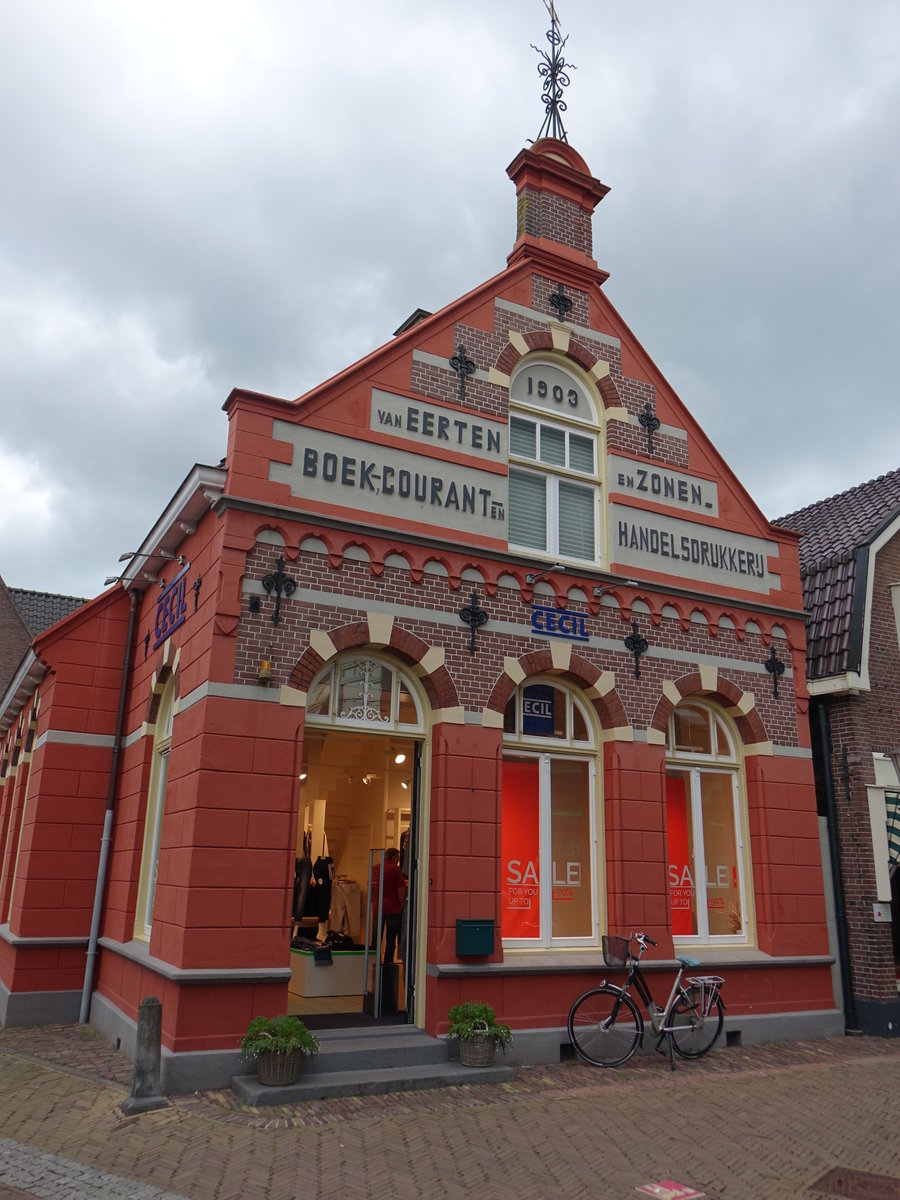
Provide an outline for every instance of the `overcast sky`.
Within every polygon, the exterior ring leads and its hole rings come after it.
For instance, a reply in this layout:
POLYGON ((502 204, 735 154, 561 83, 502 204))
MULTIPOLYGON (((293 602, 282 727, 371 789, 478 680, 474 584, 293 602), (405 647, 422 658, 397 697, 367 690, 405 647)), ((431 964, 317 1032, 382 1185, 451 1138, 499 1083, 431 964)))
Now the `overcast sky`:
MULTIPOLYGON (((546 47, 542 0, 152 0, 0 0, 0 573, 9 585, 86 596, 97 594, 122 552, 136 548, 194 462, 218 463, 226 447, 224 401, 233 385, 293 398, 385 341, 415 307, 435 310, 503 268, 515 236, 515 195, 504 169, 542 124, 535 44, 546 47)), ((609 297, 767 516, 775 517, 900 466, 900 231, 900 7, 895 0, 681 0, 557 0, 573 72, 565 118, 569 140, 611 190, 594 217, 594 249, 609 297)))

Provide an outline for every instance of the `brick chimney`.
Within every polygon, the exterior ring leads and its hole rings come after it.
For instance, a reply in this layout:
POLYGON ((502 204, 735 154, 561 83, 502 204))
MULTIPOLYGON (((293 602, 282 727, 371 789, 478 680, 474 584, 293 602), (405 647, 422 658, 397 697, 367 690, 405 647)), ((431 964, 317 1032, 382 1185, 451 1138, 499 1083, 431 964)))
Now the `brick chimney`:
POLYGON ((592 251, 592 213, 610 188, 592 176, 583 158, 565 142, 545 137, 519 153, 506 170, 517 189, 517 239, 508 260, 511 265, 531 248, 553 252, 595 267, 592 251))

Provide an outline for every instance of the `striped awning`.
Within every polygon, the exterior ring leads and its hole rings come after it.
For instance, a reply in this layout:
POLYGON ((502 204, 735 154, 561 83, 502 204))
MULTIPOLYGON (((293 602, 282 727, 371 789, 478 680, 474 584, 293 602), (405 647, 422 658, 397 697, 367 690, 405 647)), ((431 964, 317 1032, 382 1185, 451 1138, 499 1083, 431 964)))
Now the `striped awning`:
POLYGON ((900 864, 900 790, 885 789, 886 818, 889 859, 889 863, 892 868, 900 864))

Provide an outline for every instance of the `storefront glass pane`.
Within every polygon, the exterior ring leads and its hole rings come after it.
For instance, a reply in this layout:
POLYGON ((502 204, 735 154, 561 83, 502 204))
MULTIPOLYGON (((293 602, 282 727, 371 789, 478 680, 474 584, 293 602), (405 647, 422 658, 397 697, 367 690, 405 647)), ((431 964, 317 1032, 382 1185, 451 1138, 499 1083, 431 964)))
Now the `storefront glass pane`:
POLYGON ((583 761, 553 758, 551 762, 551 857, 552 879, 552 934, 553 938, 588 937, 592 934, 592 850, 591 841, 589 764, 583 761))
POLYGON ((743 934, 744 926, 740 895, 734 811, 732 775, 722 773, 702 772, 700 776, 703 834, 706 869, 706 884, 709 930, 710 936, 743 934))
POLYGON ((510 423, 510 453, 535 460, 537 457, 536 424, 516 417, 512 417, 510 423))
POLYGON ((564 466, 566 457, 565 440, 565 431, 551 427, 541 426, 540 456, 542 461, 553 465, 564 466))
POLYGON ((342 664, 339 670, 338 693, 338 717, 346 719, 379 722, 391 722, 391 695, 393 678, 390 669, 373 660, 361 659, 342 664))
POLYGON ((538 760, 503 756, 501 824, 502 888, 501 902, 502 906, 501 930, 503 938, 540 939, 540 830, 539 807, 539 765, 538 760))
POLYGON ((510 544, 530 547, 541 550, 546 550, 546 481, 544 477, 510 469, 508 481, 509 493, 508 526, 508 539, 510 544))
POLYGON ((593 474, 594 470, 594 439, 585 437, 570 433, 569 442, 569 465, 571 469, 593 474))
POLYGON ((673 722, 675 743, 674 750, 706 754, 711 754, 710 720, 708 712, 689 704, 679 704, 673 715, 673 722))
POLYGON ((672 932, 674 938, 698 934, 690 776, 688 772, 669 771, 666 775, 667 832, 668 838, 668 879, 672 932))
POLYGON ((594 490, 561 480, 559 484, 559 550, 562 555, 583 559, 593 559, 595 554, 594 490))
POLYGON ((331 687, 333 674, 330 670, 310 691, 307 702, 307 715, 327 715, 330 708, 331 687))
POLYGON ((417 725, 419 721, 415 703, 410 692, 404 683, 400 681, 398 689, 398 709, 397 720, 400 725, 417 725))
POLYGON ((585 719, 578 705, 572 702, 572 721, 573 723, 572 736, 575 741, 585 742, 589 740, 589 735, 585 719))

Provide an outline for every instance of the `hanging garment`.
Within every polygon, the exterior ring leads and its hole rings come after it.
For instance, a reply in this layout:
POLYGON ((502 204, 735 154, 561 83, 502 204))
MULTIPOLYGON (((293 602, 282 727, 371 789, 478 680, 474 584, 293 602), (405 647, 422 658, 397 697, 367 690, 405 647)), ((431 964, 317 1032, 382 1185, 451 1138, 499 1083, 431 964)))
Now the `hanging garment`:
POLYGON ((359 934, 361 927, 360 919, 362 890, 358 881, 347 879, 335 879, 332 886, 331 926, 333 930, 350 935, 354 937, 359 934))
POLYGON ((332 858, 320 856, 313 865, 312 874, 315 883, 316 905, 316 910, 315 914, 320 922, 328 921, 332 897, 332 887, 334 876, 334 864, 332 858))
POLYGON ((295 869, 293 907, 293 916, 295 920, 299 920, 305 915, 304 910, 306 906, 312 872, 312 864, 309 858, 303 858, 295 860, 295 869))

